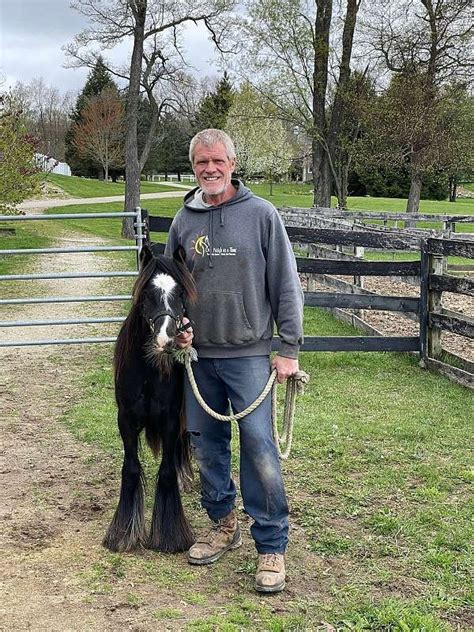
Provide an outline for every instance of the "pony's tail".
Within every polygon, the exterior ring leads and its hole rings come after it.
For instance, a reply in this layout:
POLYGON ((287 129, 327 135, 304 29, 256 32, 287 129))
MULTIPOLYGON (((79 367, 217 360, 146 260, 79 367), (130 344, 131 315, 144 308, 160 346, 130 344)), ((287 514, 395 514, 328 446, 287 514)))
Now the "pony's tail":
POLYGON ((161 450, 162 444, 162 438, 158 424, 146 424, 145 429, 145 435, 146 441, 156 459, 159 455, 161 450))
MULTIPOLYGON (((175 460, 176 468, 180 482, 186 491, 191 491, 188 489, 193 479, 192 461, 191 454, 191 447, 188 433, 187 432, 184 399, 179 416, 179 434, 176 445, 175 456, 175 460)), ((147 424, 145 427, 145 435, 146 441, 155 458, 159 457, 162 447, 162 439, 161 426, 158 424, 147 424)))
POLYGON ((189 435, 186 431, 181 434, 177 445, 176 462, 179 480, 180 490, 186 492, 190 492, 192 487, 193 478, 192 459, 192 453, 189 435))

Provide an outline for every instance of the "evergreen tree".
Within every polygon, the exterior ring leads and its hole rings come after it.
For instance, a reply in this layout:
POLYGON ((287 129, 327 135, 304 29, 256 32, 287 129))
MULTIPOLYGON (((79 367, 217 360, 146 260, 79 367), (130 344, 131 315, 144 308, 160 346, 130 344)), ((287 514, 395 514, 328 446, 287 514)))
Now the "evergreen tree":
POLYGON ((222 79, 218 82, 214 91, 207 94, 202 100, 196 115, 195 124, 196 131, 209 128, 224 129, 226 126, 228 114, 233 102, 234 96, 234 91, 228 75, 225 70, 222 79))
POLYGON ((190 140, 194 134, 194 130, 187 117, 169 112, 162 120, 157 138, 156 149, 153 153, 153 167, 155 171, 163 172, 167 177, 169 173, 177 174, 180 181, 182 173, 191 171, 188 154, 190 140))
POLYGON ((65 153, 66 161, 69 165, 74 175, 90 177, 97 177, 102 174, 102 169, 97 162, 89 158, 81 158, 78 153, 77 149, 73 143, 73 133, 74 125, 82 124, 82 110, 86 107, 89 98, 100 95, 105 88, 111 88, 117 91, 117 87, 104 65, 102 58, 99 57, 94 67, 90 72, 88 78, 84 87, 77 99, 75 107, 71 115, 72 124, 65 138, 65 153))

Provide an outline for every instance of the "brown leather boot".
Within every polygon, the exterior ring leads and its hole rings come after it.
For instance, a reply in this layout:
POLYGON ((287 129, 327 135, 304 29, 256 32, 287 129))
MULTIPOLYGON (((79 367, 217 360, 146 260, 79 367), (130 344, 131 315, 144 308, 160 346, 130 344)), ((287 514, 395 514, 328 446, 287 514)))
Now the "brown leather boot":
POLYGON ((205 535, 198 539, 194 545, 188 550, 188 561, 190 564, 201 565, 209 564, 218 560, 226 551, 240 547, 242 544, 239 525, 234 510, 226 516, 213 524, 212 528, 205 535))
POLYGON ((270 593, 282 591, 285 587, 285 562, 283 554, 275 553, 270 554, 258 554, 258 563, 255 587, 257 591, 262 592, 270 593))

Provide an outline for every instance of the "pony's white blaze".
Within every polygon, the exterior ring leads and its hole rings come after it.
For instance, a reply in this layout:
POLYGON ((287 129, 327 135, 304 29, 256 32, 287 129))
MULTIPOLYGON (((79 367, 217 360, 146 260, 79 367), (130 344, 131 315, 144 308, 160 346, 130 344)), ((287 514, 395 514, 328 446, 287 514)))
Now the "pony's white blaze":
POLYGON ((155 287, 163 292, 163 299, 165 307, 168 311, 170 309, 169 304, 169 298, 172 293, 177 286, 177 284, 171 276, 167 274, 163 273, 159 273, 153 278, 152 283, 155 287))
MULTIPOLYGON (((173 292, 178 285, 170 275, 163 273, 159 273, 153 278, 152 282, 153 286, 161 291, 163 295, 163 302, 166 310, 170 310, 169 299, 173 292)), ((165 347, 167 343, 171 342, 172 339, 168 336, 167 329, 171 320, 169 316, 165 316, 165 317, 156 338, 159 349, 165 347)))
POLYGON ((169 342, 172 340, 167 333, 167 327, 171 320, 169 316, 165 316, 163 323, 157 335, 157 343, 160 348, 164 347, 169 342))

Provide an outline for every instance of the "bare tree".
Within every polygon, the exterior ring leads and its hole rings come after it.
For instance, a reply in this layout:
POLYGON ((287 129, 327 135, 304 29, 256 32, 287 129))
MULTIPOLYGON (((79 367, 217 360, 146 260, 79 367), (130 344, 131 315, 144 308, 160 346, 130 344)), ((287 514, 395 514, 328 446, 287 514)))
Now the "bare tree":
POLYGON ((65 136, 69 126, 69 115, 72 105, 72 92, 61 93, 57 88, 46 84, 42 78, 35 78, 28 85, 18 82, 13 88, 11 94, 17 105, 22 111, 29 133, 36 137, 38 141, 37 146, 38 151, 59 160, 64 160, 65 154, 65 136))
POLYGON ((377 55, 382 66, 400 79, 391 87, 394 101, 402 110, 394 113, 391 134, 397 133, 399 142, 392 146, 392 151, 401 151, 409 165, 411 174, 411 184, 406 212, 418 212, 423 175, 441 162, 435 158, 440 153, 439 142, 446 130, 442 123, 443 99, 447 93, 444 86, 455 78, 458 83, 468 82, 473 64, 471 49, 473 28, 471 10, 471 0, 401 0, 394 2, 380 0, 373 3, 370 20, 365 26, 369 50, 377 55), (397 118, 399 129, 394 130, 397 118))
POLYGON ((89 157, 102 166, 105 180, 108 181, 110 166, 119 167, 123 165, 123 138, 124 126, 123 105, 116 91, 110 88, 102 91, 101 95, 90 98, 81 113, 81 122, 73 127, 74 138, 73 143, 79 154, 84 157, 89 157))
POLYGON ((238 67, 239 72, 278 110, 281 119, 305 131, 312 141, 312 161, 314 188, 314 203, 318 206, 330 206, 332 181, 338 182, 339 176, 336 164, 336 156, 341 126, 344 118, 343 96, 351 74, 350 64, 357 16, 362 0, 346 0, 344 13, 339 17, 343 25, 342 31, 333 20, 335 11, 332 0, 252 0, 249 4, 248 17, 241 19, 239 39, 244 42, 238 67), (339 49, 339 60, 334 48, 339 49), (335 71, 333 77, 333 65, 338 67, 335 71))
POLYGON ((263 174, 270 179, 270 192, 273 193, 273 178, 287 175, 293 156, 292 147, 289 141, 290 137, 282 122, 275 116, 275 112, 253 87, 246 81, 233 96, 233 102, 227 114, 226 130, 234 140, 237 154, 237 164, 238 172, 246 178, 259 174, 263 174))
MULTIPOLYGON (((94 46, 98 45, 103 49, 111 49, 128 38, 133 41, 129 70, 117 69, 103 61, 110 72, 128 82, 126 109, 126 129, 125 152, 126 178, 125 210, 131 211, 140 203, 140 177, 149 153, 157 123, 162 112, 173 105, 174 99, 164 95, 163 83, 175 84, 183 80, 182 70, 184 61, 181 39, 185 24, 204 24, 216 45, 221 46, 226 24, 225 17, 233 5, 233 0, 194 0, 170 2, 158 0, 74 0, 71 6, 90 19, 92 26, 79 34, 66 50, 77 65, 93 66, 97 57, 94 46), (140 155, 138 151, 137 128, 140 92, 145 92, 149 100, 152 113, 148 135, 140 155), (163 91, 159 95, 159 85, 163 91)), ((132 237, 133 227, 129 217, 124 219, 123 236, 132 237)))

